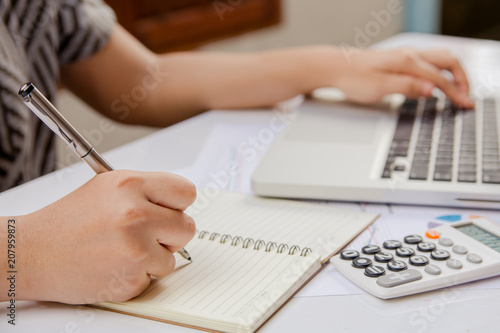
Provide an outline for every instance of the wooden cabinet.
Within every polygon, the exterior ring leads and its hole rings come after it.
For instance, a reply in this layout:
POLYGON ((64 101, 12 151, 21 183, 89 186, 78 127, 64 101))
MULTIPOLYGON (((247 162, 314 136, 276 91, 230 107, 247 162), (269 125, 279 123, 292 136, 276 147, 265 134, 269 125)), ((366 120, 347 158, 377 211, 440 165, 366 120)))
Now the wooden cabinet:
POLYGON ((236 35, 244 32, 280 23, 280 0, 105 0, 115 10, 119 22, 149 48, 156 52, 162 52, 176 50, 190 49, 210 41, 236 35))

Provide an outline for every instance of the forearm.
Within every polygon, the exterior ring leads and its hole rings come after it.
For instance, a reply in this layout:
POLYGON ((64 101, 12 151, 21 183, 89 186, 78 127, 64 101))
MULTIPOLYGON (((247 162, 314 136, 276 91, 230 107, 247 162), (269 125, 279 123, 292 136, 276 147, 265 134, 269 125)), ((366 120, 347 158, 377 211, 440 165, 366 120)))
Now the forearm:
POLYGON ((468 97, 468 84, 464 72, 456 58, 442 51, 417 51, 406 49, 388 51, 368 50, 344 54, 340 49, 333 46, 314 46, 243 54, 179 52, 156 56, 121 27, 117 26, 105 47, 94 55, 84 60, 61 68, 61 78, 65 85, 96 109, 107 116, 126 123, 159 126, 166 126, 190 117, 208 109, 265 107, 302 93, 307 93, 316 88, 333 86, 343 90, 349 100, 364 103, 372 103, 391 93, 401 93, 411 97, 429 96, 434 87, 441 88, 455 103, 469 107, 474 106, 468 97), (450 82, 441 73, 442 68, 452 72, 455 80, 450 82))
POLYGON ((61 72, 62 81, 67 87, 100 112, 109 117, 126 123, 164 126, 178 122, 208 109, 219 108, 242 108, 267 106, 321 86, 330 85, 343 58, 335 47, 327 46, 317 46, 242 54, 233 53, 181 52, 158 55, 153 54, 121 27, 117 26, 105 47, 94 55, 82 61, 62 67, 61 72))
POLYGON ((162 73, 168 73, 157 89, 152 90, 147 107, 148 122, 164 125, 178 121, 196 114, 206 109, 263 107, 272 105, 301 93, 306 93, 316 88, 334 84, 337 52, 336 48, 325 46, 316 46, 242 54, 214 53, 178 53, 168 54, 158 57, 158 67, 162 73))

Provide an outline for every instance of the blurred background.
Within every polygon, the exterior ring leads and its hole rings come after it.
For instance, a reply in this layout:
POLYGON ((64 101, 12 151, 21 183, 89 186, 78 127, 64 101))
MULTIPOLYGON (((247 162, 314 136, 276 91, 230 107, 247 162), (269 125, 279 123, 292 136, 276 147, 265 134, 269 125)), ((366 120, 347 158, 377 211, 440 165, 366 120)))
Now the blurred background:
MULTIPOLYGON (((247 52, 283 47, 318 44, 347 45, 363 48, 400 32, 440 33, 447 35, 500 40, 500 1, 494 0, 292 0, 104 0, 115 10, 119 22, 149 48, 156 52, 166 52, 180 50, 247 52)), ((153 132, 157 129, 119 124, 103 118, 69 92, 63 89, 58 100, 58 108, 88 139, 100 151, 105 151, 153 132)), ((61 144, 58 148, 57 167, 61 168, 77 161, 71 152, 61 144)))

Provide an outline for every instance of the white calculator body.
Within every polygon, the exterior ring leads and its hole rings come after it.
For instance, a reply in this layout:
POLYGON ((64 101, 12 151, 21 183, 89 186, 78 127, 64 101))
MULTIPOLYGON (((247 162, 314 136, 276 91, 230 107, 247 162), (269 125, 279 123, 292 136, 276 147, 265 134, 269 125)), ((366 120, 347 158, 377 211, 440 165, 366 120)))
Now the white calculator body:
POLYGON ((478 218, 443 225, 419 234, 408 235, 402 239, 387 240, 379 245, 367 245, 360 249, 347 249, 331 258, 331 262, 341 273, 361 288, 379 298, 388 299, 432 290, 493 276, 500 275, 500 225, 484 218, 478 218))

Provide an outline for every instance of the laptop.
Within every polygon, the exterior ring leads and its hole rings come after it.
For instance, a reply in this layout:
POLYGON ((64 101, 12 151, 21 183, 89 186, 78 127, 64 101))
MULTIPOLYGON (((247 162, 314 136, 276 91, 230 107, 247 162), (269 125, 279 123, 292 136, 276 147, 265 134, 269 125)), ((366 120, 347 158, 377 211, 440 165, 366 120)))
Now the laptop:
MULTIPOLYGON (((493 94, 477 94, 475 110, 464 110, 454 105, 443 96, 413 100, 395 96, 387 102, 374 106, 365 106, 315 99, 307 100, 295 111, 293 119, 272 145, 257 167, 252 176, 252 188, 258 195, 275 197, 373 202, 500 209, 500 99, 493 94)), ((484 42, 496 54, 500 53, 500 43, 484 42)), ((500 63, 497 59, 496 68, 500 69, 500 63)))

